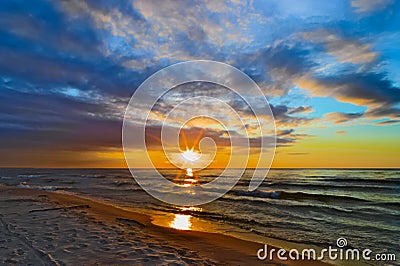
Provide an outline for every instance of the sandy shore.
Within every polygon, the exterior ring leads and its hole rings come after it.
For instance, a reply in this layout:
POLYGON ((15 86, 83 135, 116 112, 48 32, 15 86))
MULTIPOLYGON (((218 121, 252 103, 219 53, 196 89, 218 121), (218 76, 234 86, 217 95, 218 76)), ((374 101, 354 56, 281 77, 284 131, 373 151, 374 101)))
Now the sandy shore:
POLYGON ((261 261, 257 259, 256 253, 262 246, 261 244, 242 240, 233 237, 220 234, 177 230, 152 224, 151 217, 116 207, 110 204, 72 195, 59 193, 4 186, 0 186, 0 264, 37 265, 108 265, 112 264, 147 265, 216 265, 327 265, 321 262, 308 261, 304 262, 294 261, 261 261))

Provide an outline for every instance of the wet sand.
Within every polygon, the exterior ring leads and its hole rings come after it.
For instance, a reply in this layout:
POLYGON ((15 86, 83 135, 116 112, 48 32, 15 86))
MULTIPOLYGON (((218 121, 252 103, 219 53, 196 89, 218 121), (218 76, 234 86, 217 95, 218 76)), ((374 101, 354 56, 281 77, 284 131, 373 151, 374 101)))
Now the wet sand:
POLYGON ((115 206, 107 203, 74 195, 60 193, 4 186, 0 186, 0 264, 66 265, 94 265, 126 264, 131 265, 270 265, 327 265, 323 262, 307 261, 259 261, 256 254, 263 244, 252 242, 221 234, 179 230, 155 225, 151 223, 151 217, 115 206))

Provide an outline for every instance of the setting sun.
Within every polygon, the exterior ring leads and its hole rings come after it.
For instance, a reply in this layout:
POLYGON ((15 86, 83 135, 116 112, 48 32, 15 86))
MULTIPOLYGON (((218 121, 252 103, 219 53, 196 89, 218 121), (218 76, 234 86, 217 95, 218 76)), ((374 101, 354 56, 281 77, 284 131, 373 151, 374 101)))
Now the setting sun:
POLYGON ((192 149, 188 149, 187 147, 186 151, 182 152, 182 156, 186 161, 190 162, 194 162, 198 160, 200 158, 201 154, 197 153, 198 152, 193 151, 193 147, 192 149))

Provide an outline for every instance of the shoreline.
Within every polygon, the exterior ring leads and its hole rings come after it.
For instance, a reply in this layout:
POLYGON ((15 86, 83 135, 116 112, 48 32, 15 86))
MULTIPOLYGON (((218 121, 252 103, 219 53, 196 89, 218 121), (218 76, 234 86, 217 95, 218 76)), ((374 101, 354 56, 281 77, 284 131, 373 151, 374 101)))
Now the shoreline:
MULTIPOLYGON (((176 250, 189 249, 199 255, 200 258, 206 258, 219 264, 234 265, 259 265, 272 264, 295 265, 329 265, 319 261, 280 261, 276 258, 272 261, 262 261, 258 260, 256 253, 263 245, 259 243, 253 242, 222 234, 187 230, 179 230, 153 224, 151 216, 120 208, 110 204, 70 194, 6 186, 0 185, 0 193, 9 200, 14 199, 24 199, 37 200, 41 198, 47 198, 48 211, 43 209, 38 203, 33 204, 36 208, 24 211, 33 212, 41 215, 59 210, 64 211, 75 206, 79 215, 102 224, 103 223, 112 227, 120 226, 125 227, 133 227, 145 234, 144 241, 151 240, 152 245, 159 242, 167 243, 166 244, 176 250)), ((76 219, 73 214, 68 214, 68 219, 76 219)), ((157 247, 153 247, 154 251, 157 252, 157 247)), ((13 206, 5 206, 8 208, 13 208, 13 206)), ((275 248, 272 246, 267 243, 270 248, 275 248)), ((80 240, 84 242, 85 238, 80 240)), ((56 256, 49 255, 55 258, 56 256)))

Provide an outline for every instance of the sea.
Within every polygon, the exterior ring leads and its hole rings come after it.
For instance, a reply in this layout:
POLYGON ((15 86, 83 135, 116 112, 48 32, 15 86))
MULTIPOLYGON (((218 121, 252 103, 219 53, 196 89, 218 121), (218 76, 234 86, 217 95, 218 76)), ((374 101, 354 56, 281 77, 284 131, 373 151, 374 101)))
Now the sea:
MULTIPOLYGON (((345 238, 346 248, 369 249, 374 253, 395 254, 398 262, 400 257, 400 169, 271 169, 267 177, 256 191, 248 191, 248 185, 254 170, 247 169, 236 186, 222 197, 212 202, 195 207, 187 206, 174 206, 155 199, 148 194, 136 183, 128 169, 12 169, 0 169, 0 184, 20 187, 69 193, 104 201, 125 208, 151 215, 156 224, 174 227, 174 221, 166 222, 170 219, 182 218, 186 223, 182 229, 213 232, 230 235, 249 240, 268 243, 286 248, 299 246, 325 248, 329 246, 336 247, 338 238, 345 238)), ((198 179, 205 183, 219 176, 221 169, 208 169, 197 173, 198 179)), ((136 169, 134 175, 151 179, 155 178, 149 169, 136 169)), ((177 170, 164 169, 163 173, 168 179, 177 176, 177 170)), ((233 176, 241 171, 232 170, 229 174, 233 176)), ((399 264, 392 262, 386 265, 399 264)))

